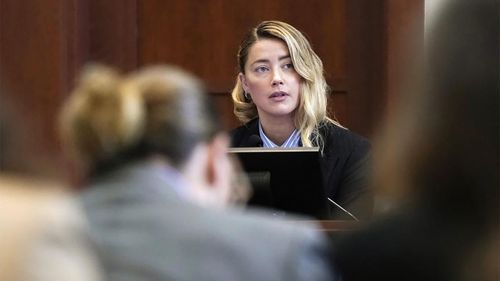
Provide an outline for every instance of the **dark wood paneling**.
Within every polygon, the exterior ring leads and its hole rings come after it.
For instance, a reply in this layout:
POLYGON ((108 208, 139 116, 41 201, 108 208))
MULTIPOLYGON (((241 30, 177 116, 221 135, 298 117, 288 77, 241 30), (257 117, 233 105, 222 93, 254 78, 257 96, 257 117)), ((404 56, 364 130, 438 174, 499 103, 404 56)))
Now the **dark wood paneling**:
POLYGON ((371 1, 348 1, 347 14, 348 22, 347 26, 348 40, 347 50, 348 70, 348 86, 349 92, 347 98, 347 127, 365 136, 370 136, 373 132, 373 125, 377 118, 373 114, 373 109, 376 104, 384 99, 383 86, 384 69, 383 58, 385 45, 383 29, 384 25, 383 10, 384 6, 382 0, 375 0, 371 1))
POLYGON ((2 47, 0 53, 0 76, 2 96, 2 104, 9 106, 4 113, 6 119, 8 150, 4 146, 5 165, 13 169, 26 170, 42 173, 56 172, 52 164, 57 157, 57 140, 55 130, 56 117, 62 92, 67 90, 67 82, 72 72, 68 67, 75 62, 74 48, 68 42, 75 40, 66 36, 74 27, 74 23, 68 21, 76 6, 74 1, 59 0, 45 1, 17 1, 1 0, 0 5, 0 43, 2 47))
POLYGON ((401 90, 408 87, 405 82, 412 70, 411 66, 415 64, 415 60, 420 58, 424 43, 424 0, 408 0, 404 1, 392 0, 386 0, 385 17, 386 22, 385 27, 385 34, 387 34, 386 43, 386 54, 384 64, 386 67, 386 93, 387 91, 386 106, 387 110, 383 110, 383 112, 390 110, 393 104, 395 104, 401 90))
POLYGON ((224 128, 225 128, 229 129, 234 128, 240 125, 239 123, 234 116, 233 111, 233 104, 231 99, 229 98, 228 93, 213 93, 212 96, 213 100, 218 111, 221 117, 221 120, 223 124, 224 128))
POLYGON ((137 31, 137 0, 108 0, 104 1, 92 0, 86 2, 87 15, 86 20, 86 30, 87 34, 81 34, 88 38, 88 52, 87 61, 93 61, 103 63, 125 71, 134 70, 137 66, 137 31))
POLYGON ((136 0, 110 1, 76 0, 22 1, 10 0, 0 0, 0 84, 2 111, 2 116, 6 133, 2 136, 2 167, 5 168, 43 174, 58 174, 62 165, 61 150, 58 140, 56 125, 57 114, 62 101, 74 85, 74 80, 82 65, 90 61, 102 62, 127 71, 137 67, 137 45, 136 0))
MULTIPOLYGON (((206 81, 209 89, 216 97, 225 124, 232 127, 238 124, 232 112, 233 108, 229 95, 237 75, 236 54, 240 41, 248 30, 263 20, 273 19, 285 21, 295 26, 305 34, 324 63, 327 80, 335 95, 344 95, 348 93, 347 84, 347 63, 346 0, 318 1, 271 1, 259 0, 250 2, 246 1, 226 1, 222 0, 200 1, 193 0, 183 1, 172 1, 152 0, 138 3, 139 64, 170 63, 179 65, 193 72, 206 81)), ((349 117, 342 108, 337 109, 330 103, 330 111, 335 111, 339 119, 347 121, 349 117)))
POLYGON ((227 1, 221 0, 199 1, 195 0, 177 1, 152 0, 139 2, 139 15, 138 19, 139 39, 139 64, 146 64, 163 62, 176 64, 192 71, 207 81, 210 90, 217 93, 228 92, 232 86, 237 73, 236 62, 236 54, 238 46, 245 33, 259 22, 268 19, 275 19, 287 21, 301 30, 308 36, 319 55, 323 57, 329 81, 345 79, 346 62, 345 57, 345 5, 343 0, 323 1, 311 1, 299 0, 291 2, 286 0, 276 1, 259 0, 255 1, 227 1))

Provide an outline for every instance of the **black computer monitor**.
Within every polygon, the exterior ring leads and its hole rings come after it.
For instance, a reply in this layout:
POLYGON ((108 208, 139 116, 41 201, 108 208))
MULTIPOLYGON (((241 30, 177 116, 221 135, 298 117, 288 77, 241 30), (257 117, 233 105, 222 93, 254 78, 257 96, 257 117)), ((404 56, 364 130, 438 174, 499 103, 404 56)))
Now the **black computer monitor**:
POLYGON ((326 196, 323 188, 322 177, 319 162, 319 148, 273 148, 253 147, 251 148, 231 148, 228 152, 238 157, 252 184, 253 189, 253 193, 248 203, 250 205, 263 207, 273 209, 275 213, 285 215, 289 213, 293 213, 311 216, 318 219, 328 218, 328 208, 326 196))

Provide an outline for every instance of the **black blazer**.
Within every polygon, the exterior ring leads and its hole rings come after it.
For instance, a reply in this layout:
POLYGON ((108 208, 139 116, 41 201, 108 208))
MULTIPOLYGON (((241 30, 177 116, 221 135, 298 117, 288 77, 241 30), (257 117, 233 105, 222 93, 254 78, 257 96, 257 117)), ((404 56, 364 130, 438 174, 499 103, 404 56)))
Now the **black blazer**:
MULTIPOLYGON (((368 180, 370 172, 370 144, 368 140, 346 129, 340 127, 330 122, 323 122, 320 127, 319 132, 323 137, 324 141, 324 147, 323 152, 319 159, 326 195, 360 219, 365 219, 371 216, 373 207, 373 195, 368 188, 368 180)), ((232 143, 232 147, 242 147, 263 146, 259 141, 258 117, 245 124, 231 131, 232 143)), ((334 219, 352 219, 341 210, 332 204, 331 207, 331 217, 334 219)))

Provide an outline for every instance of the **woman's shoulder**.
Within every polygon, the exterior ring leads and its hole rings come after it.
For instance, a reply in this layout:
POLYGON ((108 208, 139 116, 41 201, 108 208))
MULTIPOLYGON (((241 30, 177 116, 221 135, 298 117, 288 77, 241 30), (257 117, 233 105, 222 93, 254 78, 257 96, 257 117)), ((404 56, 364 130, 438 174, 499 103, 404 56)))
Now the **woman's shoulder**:
POLYGON ((319 130, 320 134, 324 137, 325 147, 332 146, 330 147, 344 148, 347 150, 358 149, 368 151, 371 146, 370 141, 366 138, 354 132, 331 121, 323 121, 320 125, 319 130))
POLYGON ((231 146, 234 147, 249 146, 245 144, 253 135, 257 135, 259 134, 258 125, 258 118, 256 118, 240 126, 233 129, 229 132, 231 137, 231 146))

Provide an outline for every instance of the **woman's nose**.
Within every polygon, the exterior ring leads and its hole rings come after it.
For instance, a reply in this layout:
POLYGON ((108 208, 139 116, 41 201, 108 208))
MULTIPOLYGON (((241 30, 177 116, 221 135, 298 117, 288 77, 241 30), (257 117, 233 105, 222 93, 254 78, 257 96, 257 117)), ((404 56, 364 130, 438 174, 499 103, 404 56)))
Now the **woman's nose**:
POLYGON ((273 72, 273 76, 272 85, 274 86, 283 85, 284 83, 282 77, 282 72, 281 74, 279 70, 277 70, 273 72))

